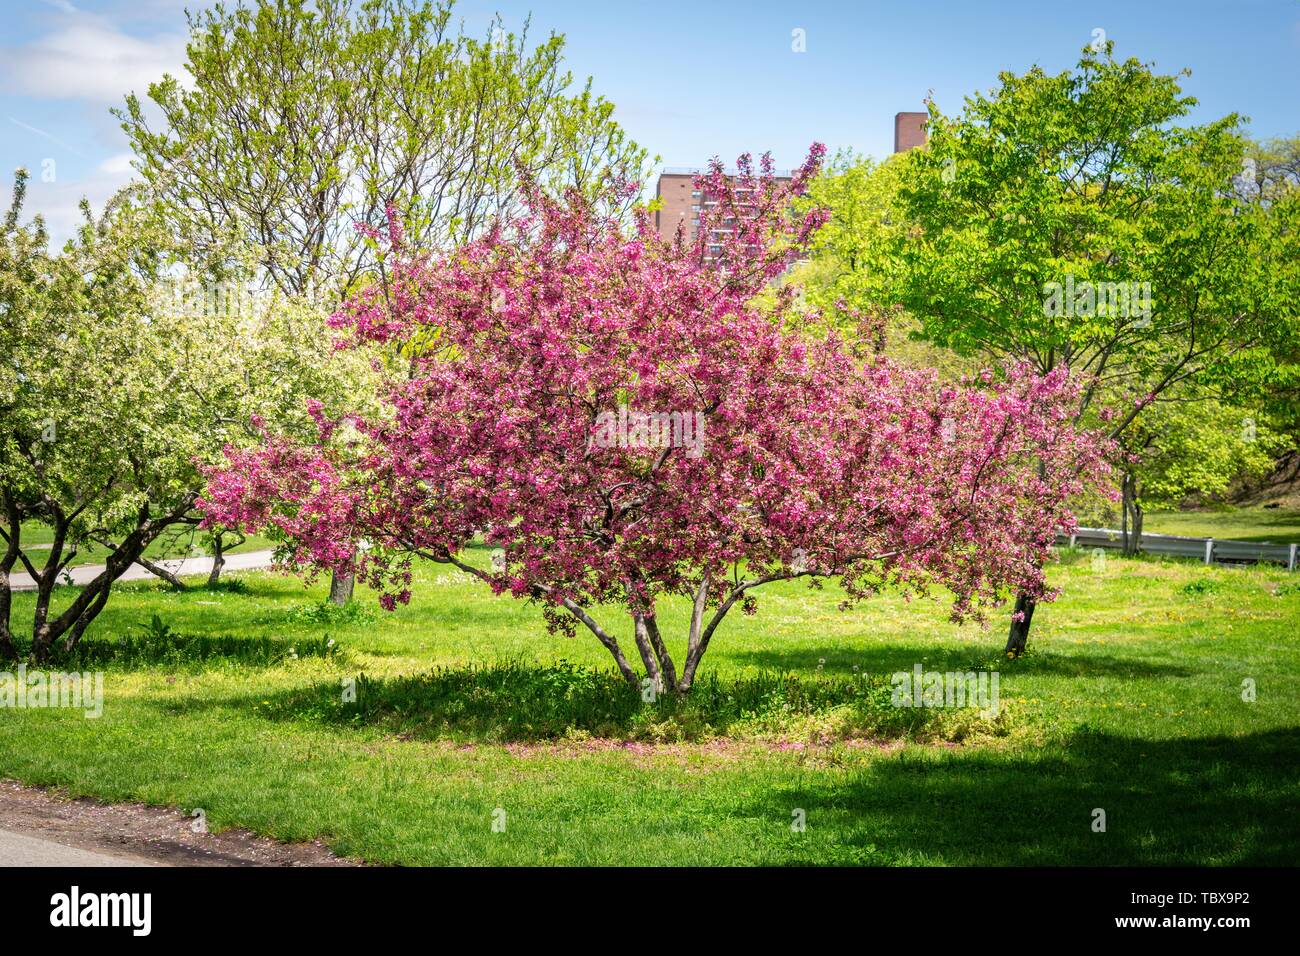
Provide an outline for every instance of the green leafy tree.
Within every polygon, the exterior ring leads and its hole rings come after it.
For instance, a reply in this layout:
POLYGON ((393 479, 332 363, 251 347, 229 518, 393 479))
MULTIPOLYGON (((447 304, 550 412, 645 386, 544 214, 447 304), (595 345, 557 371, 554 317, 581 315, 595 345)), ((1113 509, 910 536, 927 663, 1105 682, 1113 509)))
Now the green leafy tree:
POLYGON ((901 265, 900 252, 910 226, 899 197, 906 158, 897 155, 880 162, 843 151, 836 155, 798 203, 802 208, 830 208, 834 214, 812 241, 809 258, 792 271, 787 281, 799 285, 807 302, 846 333, 857 330, 845 328, 846 320, 857 319, 880 336, 883 352, 893 361, 912 366, 935 368, 951 379, 978 371, 979 360, 925 339, 920 321, 893 301, 901 265))
POLYGON ((1263 477, 1278 456, 1294 447, 1290 439, 1272 429, 1260 411, 1227 404, 1214 399, 1194 398, 1190 401, 1179 401, 1181 390, 1175 389, 1167 401, 1155 404, 1128 427, 1120 438, 1125 461, 1121 469, 1124 546, 1128 553, 1139 551, 1145 511, 1155 507, 1176 508, 1192 497, 1204 500, 1219 497, 1237 480, 1263 477))
POLYGON ((1254 196, 1265 202, 1275 201, 1282 198, 1288 192, 1300 187, 1300 135, 1253 143, 1248 148, 1240 180, 1240 191, 1248 196, 1254 196))
MULTIPOLYGON (((948 116, 929 104, 929 145, 896 158, 899 164, 896 209, 907 227, 890 230, 896 244, 884 257, 880 285, 866 294, 900 304, 919 321, 925 338, 963 354, 1028 365, 1043 373, 1065 364, 1089 382, 1074 413, 1084 423, 1102 423, 1117 438, 1170 390, 1194 385, 1207 390, 1243 378, 1264 382, 1275 343, 1295 341, 1297 320, 1296 204, 1290 195, 1274 203, 1238 189, 1250 145, 1235 114, 1198 126, 1177 125, 1196 101, 1182 94, 1177 77, 1157 74, 1136 59, 1116 60, 1110 44, 1084 50, 1076 69, 1051 76, 1037 67, 1022 75, 1001 73, 997 89, 968 98, 960 115, 948 116)), ((1006 650, 1023 652, 1033 612, 1032 602, 1019 599, 1006 650)))
POLYGON ((372 248, 354 226, 382 222, 388 208, 396 208, 413 245, 434 250, 456 245, 517 204, 520 173, 546 187, 576 186, 597 197, 611 179, 641 175, 647 155, 613 121, 613 106, 563 69, 564 37, 554 34, 537 46, 495 24, 484 40, 465 36, 451 25, 452 6, 413 0, 260 0, 230 8, 222 4, 189 16, 188 83, 167 76, 147 90, 152 111, 134 94, 117 113, 136 153, 139 172, 197 239, 212 244, 231 234, 257 251, 268 278, 286 293, 301 294, 314 288, 332 303, 378 264, 372 248))
POLYGON ((808 286, 809 299, 819 306, 831 306, 840 298, 856 302, 882 303, 892 292, 899 242, 909 226, 899 203, 900 173, 904 166, 897 156, 880 163, 843 151, 837 154, 810 186, 807 196, 799 201, 806 208, 830 208, 834 213, 814 238, 811 248, 812 260, 818 271, 805 274, 814 279, 808 286))

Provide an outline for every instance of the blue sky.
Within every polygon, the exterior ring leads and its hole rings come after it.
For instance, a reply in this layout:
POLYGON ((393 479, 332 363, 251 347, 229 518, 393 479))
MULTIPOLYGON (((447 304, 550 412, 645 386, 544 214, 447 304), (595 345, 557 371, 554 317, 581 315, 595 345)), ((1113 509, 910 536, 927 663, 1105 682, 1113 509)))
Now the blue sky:
MULTIPOLYGON (((530 11, 537 36, 554 30, 567 34, 569 67, 619 106, 617 114, 632 136, 669 165, 699 165, 712 156, 772 150, 779 167, 796 165, 813 139, 881 157, 892 148, 892 117, 899 110, 919 110, 930 89, 943 109, 954 112, 971 91, 992 87, 1000 70, 1023 71, 1036 63, 1054 72, 1069 67, 1097 28, 1116 43, 1117 54, 1151 61, 1163 72, 1192 69, 1183 88, 1201 101, 1194 119, 1207 120, 1235 111, 1251 117, 1250 131, 1263 138, 1300 133, 1300 0, 1170 0, 1074 3, 935 0, 920 2, 638 2, 634 0, 467 0, 456 7, 469 30, 483 32, 495 10, 516 30, 530 11), (792 30, 804 30, 806 53, 792 51, 792 30)), ((126 141, 108 111, 130 89, 140 90, 167 69, 180 75, 184 57, 185 7, 203 5, 192 0, 0 0, 0 169, 25 165, 34 172, 30 210, 46 212, 56 235, 67 231, 82 194, 98 205, 131 175, 126 141)))

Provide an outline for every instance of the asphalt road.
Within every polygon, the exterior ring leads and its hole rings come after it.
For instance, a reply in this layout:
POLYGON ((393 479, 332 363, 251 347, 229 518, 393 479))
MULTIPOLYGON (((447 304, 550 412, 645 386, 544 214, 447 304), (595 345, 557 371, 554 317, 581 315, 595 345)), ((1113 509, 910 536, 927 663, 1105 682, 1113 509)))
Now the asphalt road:
POLYGON ((140 867, 154 865, 146 861, 132 857, 122 857, 67 846, 50 840, 28 836, 0 829, 0 867, 140 867))
MULTIPOLYGON (((178 576, 208 575, 214 560, 208 556, 160 560, 153 562, 178 576)), ((223 572, 268 568, 272 563, 273 551, 267 550, 228 554, 223 572)), ((104 570, 104 565, 86 565, 70 569, 71 583, 75 585, 85 585, 104 570)), ((134 563, 118 580, 123 581, 142 580, 155 578, 151 571, 134 563)), ((15 573, 10 576, 10 585, 13 590, 35 590, 36 585, 29 574, 15 573)), ((59 584, 67 584, 64 579, 59 584)))

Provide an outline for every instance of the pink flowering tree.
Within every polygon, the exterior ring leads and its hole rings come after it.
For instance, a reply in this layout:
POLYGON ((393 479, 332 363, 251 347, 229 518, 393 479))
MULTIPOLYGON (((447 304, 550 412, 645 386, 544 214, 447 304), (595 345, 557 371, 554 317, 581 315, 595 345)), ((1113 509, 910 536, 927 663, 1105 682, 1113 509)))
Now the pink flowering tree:
POLYGON ((761 297, 825 220, 825 211, 796 214, 789 199, 804 191, 824 152, 818 145, 788 183, 741 157, 738 176, 715 164, 697 183, 709 204, 696 240, 660 241, 643 213, 631 231, 601 217, 576 193, 558 200, 530 190, 530 213, 439 259, 407 254, 395 221, 387 229, 386 279, 353 298, 332 320, 346 344, 369 343, 390 350, 379 416, 329 420, 317 410, 321 440, 307 446, 270 433, 259 448, 229 450, 225 466, 212 472, 202 507, 212 522, 273 533, 291 564, 356 573, 379 591, 385 608, 409 601, 412 560, 451 564, 499 592, 538 603, 550 627, 571 633, 581 624, 603 644, 628 682, 640 683, 631 648, 657 687, 688 693, 709 644, 733 608, 753 614, 761 585, 794 578, 836 579, 851 602, 888 587, 908 594, 947 593, 956 619, 976 618, 1018 590, 1051 599, 1042 571, 1055 532, 1074 526, 1066 501, 1103 469, 1097 443, 1075 431, 1068 413, 1073 388, 1063 370, 1038 378, 1020 369, 958 385, 889 364, 871 345, 877 329, 847 337, 810 334, 790 290, 761 297), (660 633, 658 610, 675 597, 692 608, 686 635, 660 633), (500 552, 490 568, 470 563, 464 550, 476 535, 500 552))

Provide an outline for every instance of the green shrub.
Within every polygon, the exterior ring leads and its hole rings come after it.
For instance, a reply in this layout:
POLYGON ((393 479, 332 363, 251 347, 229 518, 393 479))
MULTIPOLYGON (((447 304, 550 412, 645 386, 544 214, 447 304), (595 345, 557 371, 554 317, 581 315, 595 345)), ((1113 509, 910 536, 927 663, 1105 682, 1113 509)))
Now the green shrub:
POLYGON ((374 607, 367 603, 352 600, 340 606, 328 601, 321 602, 297 605, 284 616, 286 623, 294 624, 343 626, 373 622, 376 618, 374 607))

